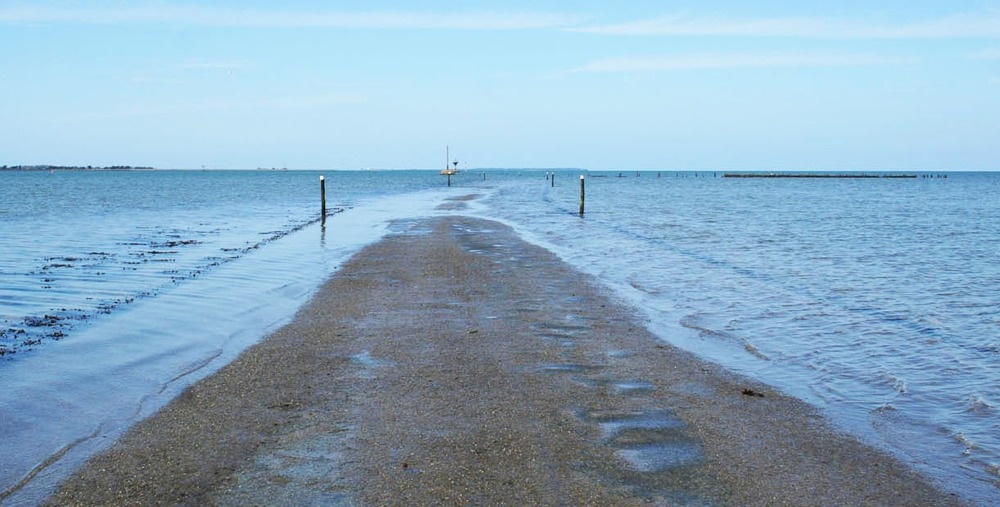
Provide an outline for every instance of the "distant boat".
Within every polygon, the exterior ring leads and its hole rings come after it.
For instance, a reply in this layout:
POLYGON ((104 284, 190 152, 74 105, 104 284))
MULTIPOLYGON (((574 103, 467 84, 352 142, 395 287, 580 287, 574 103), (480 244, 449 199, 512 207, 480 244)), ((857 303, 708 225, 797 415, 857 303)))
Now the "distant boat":
POLYGON ((452 175, 457 174, 458 170, 457 171, 458 160, 456 159, 452 162, 453 166, 449 166, 449 148, 450 147, 446 146, 446 164, 445 168, 439 173, 442 175, 448 175, 448 176, 452 175))

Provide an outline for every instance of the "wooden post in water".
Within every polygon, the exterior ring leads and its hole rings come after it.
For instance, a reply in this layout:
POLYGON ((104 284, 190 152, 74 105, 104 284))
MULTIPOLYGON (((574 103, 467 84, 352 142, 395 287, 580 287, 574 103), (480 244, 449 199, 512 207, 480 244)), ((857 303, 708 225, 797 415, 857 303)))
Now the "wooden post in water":
POLYGON ((554 178, 555 174, 553 171, 551 174, 550 185, 550 187, 554 187, 554 178))
POLYGON ((321 216, 324 220, 327 215, 326 199, 325 182, 325 178, 322 174, 319 178, 320 183, 321 203, 321 216))
POLYGON ((580 179, 580 200, 579 215, 582 217, 584 214, 585 192, 585 176, 581 174, 580 179))

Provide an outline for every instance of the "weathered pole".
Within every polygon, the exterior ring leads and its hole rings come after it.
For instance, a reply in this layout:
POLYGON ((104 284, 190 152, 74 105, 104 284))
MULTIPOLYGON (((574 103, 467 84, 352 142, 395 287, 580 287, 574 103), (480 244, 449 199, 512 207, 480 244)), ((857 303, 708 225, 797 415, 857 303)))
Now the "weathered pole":
POLYGON ((581 217, 584 215, 585 193, 585 176, 581 174, 580 179, 580 201, 579 214, 581 217))
POLYGON ((320 183, 321 203, 321 216, 324 220, 327 215, 326 197, 325 184, 325 178, 322 174, 319 178, 320 183))

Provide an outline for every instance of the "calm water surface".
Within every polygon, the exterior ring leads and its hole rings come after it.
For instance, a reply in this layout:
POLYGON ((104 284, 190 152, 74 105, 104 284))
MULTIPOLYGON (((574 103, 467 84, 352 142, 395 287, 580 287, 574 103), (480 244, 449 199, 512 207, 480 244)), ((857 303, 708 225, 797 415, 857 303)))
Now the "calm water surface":
POLYGON ((128 426, 156 410, 191 383, 215 371, 266 334, 288 320, 326 278, 351 254, 385 234, 392 219, 427 215, 448 195, 435 172, 326 172, 328 205, 333 215, 320 221, 318 172, 208 172, 158 171, 154 172, 110 172, 0 173, 0 450, 0 504, 31 505, 41 502, 81 461, 110 444, 128 426))
MULTIPOLYGON (((71 171, 63 172, 0 172, 0 275, 4 284, 0 296, 0 356, 26 351, 34 345, 62 337, 79 323, 143 297, 148 297, 238 258, 317 221, 319 214, 319 173, 251 171, 71 171)), ((368 172, 329 175, 330 206, 351 207, 359 199, 396 192, 419 190, 440 183, 425 173, 400 172, 387 179, 368 172)))
POLYGON ((521 188, 502 189, 493 199, 490 209, 585 272, 593 273, 646 313, 652 328, 664 339, 814 403, 844 427, 985 504, 1000 502, 1000 252, 1000 174, 952 174, 947 178, 885 179, 732 179, 713 174, 633 173, 588 176, 585 219, 569 220, 578 213, 579 183, 576 174, 557 174, 556 188, 543 184, 527 193, 521 188))

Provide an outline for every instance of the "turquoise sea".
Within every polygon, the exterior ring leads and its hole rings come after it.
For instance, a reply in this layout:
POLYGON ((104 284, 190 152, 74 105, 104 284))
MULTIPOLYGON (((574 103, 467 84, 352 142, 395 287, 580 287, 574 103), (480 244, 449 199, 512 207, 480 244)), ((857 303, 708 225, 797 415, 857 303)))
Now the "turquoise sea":
POLYGON ((452 177, 452 187, 434 170, 405 171, 121 171, 0 172, 0 450, 0 505, 34 505, 85 459, 196 380, 210 374, 282 323, 353 253, 393 230, 392 221, 452 212, 435 210, 449 196, 481 194, 464 213, 509 223, 527 240, 544 246, 636 308, 659 338, 811 402, 840 428, 894 454, 949 489, 983 505, 1000 503, 1000 224, 1000 173, 916 174, 917 178, 724 178, 722 172, 555 171, 553 183, 545 170, 473 170, 452 177), (325 175, 330 216, 320 221, 319 175, 325 175), (579 216, 580 175, 586 176, 586 211, 579 216))

